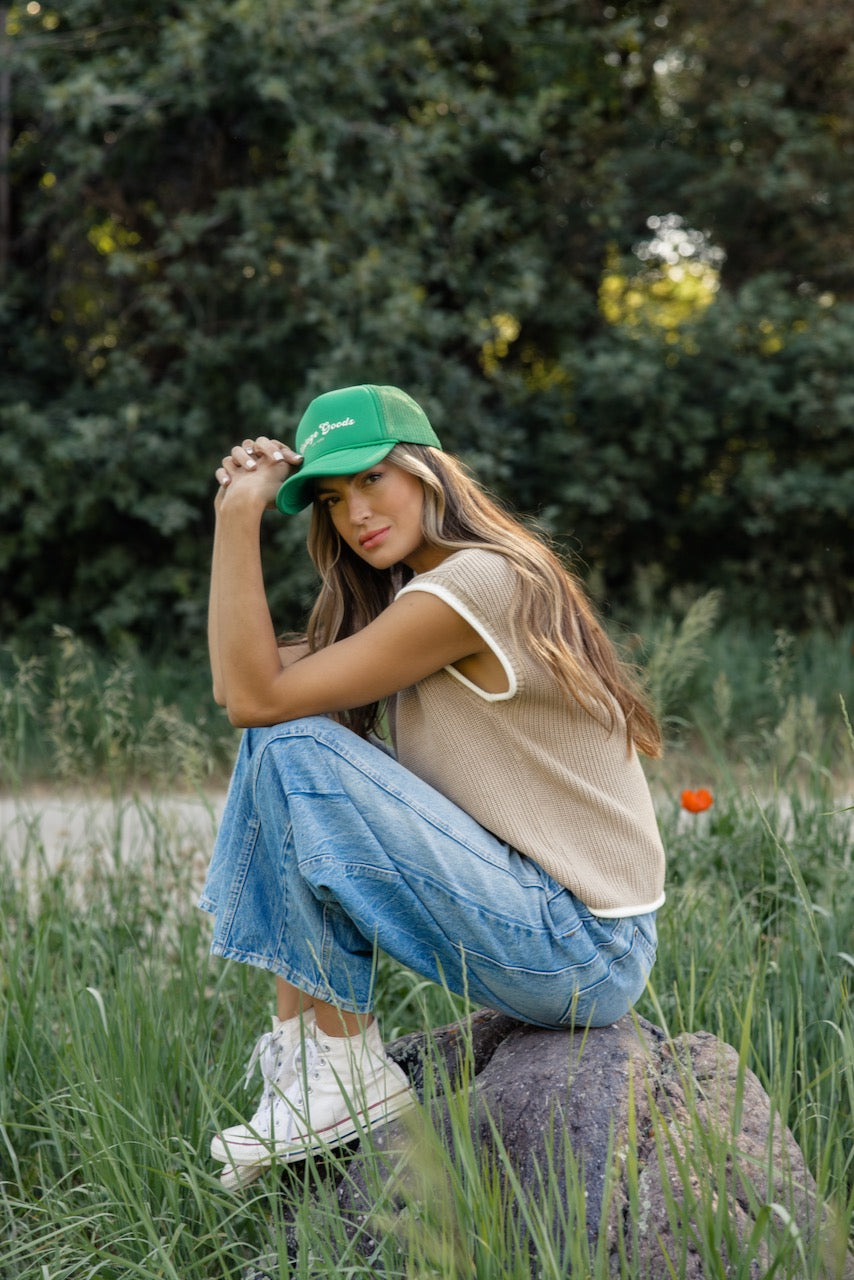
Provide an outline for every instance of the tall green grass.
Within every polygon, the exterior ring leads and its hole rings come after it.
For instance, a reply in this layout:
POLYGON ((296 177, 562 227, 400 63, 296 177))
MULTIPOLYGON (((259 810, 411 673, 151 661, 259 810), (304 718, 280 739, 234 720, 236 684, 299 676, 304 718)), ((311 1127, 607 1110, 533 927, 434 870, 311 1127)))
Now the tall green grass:
MULTIPOLYGON (((272 989, 266 976, 208 958, 208 919, 193 908, 199 864, 173 836, 169 814, 149 806, 145 821, 159 847, 155 867, 123 861, 119 850, 69 849, 62 870, 50 868, 33 819, 14 863, 8 845, 0 850, 0 957, 0 1209, 5 1230, 0 1270, 5 1280, 135 1276, 141 1278, 237 1276, 248 1261, 297 1241, 297 1275, 373 1275, 381 1264, 391 1276, 506 1277, 526 1276, 533 1247, 543 1276, 607 1275, 615 1260, 589 1247, 582 1229, 583 1174, 572 1166, 559 1171, 571 1193, 566 1204, 556 1204, 557 1177, 545 1170, 539 1195, 523 1195, 500 1145, 487 1163, 466 1138, 468 1095, 461 1090, 450 1108, 457 1138, 452 1155, 420 1112, 416 1164, 406 1171, 377 1162, 368 1260, 345 1232, 332 1189, 311 1169, 283 1201, 269 1177, 240 1197, 223 1192, 206 1149, 216 1119, 247 1106, 240 1079, 248 1047, 267 1020, 272 989), (391 1197, 407 1202, 406 1214, 392 1213, 391 1197)), ((850 816, 804 801, 795 809, 724 794, 708 813, 691 818, 665 806, 662 818, 670 854, 671 878, 654 981, 638 1010, 669 1031, 708 1029, 738 1048, 803 1149, 823 1201, 833 1205, 838 1224, 823 1246, 786 1231, 771 1206, 760 1212, 754 1240, 735 1244, 726 1211, 726 1151, 706 1153, 723 1184, 702 1183, 692 1230, 710 1263, 728 1241, 747 1275, 844 1276, 843 1241, 854 1225, 854 1043, 850 816)), ((446 1023, 460 1015, 464 1003, 383 959, 379 972, 380 1014, 386 1036, 446 1023)), ((213 818, 199 811, 199 847, 212 837, 213 818)), ((627 1253, 618 1267, 621 1275, 637 1274, 627 1253)), ((688 1161, 684 1185, 694 1186, 688 1161)))
POLYGON ((94 783, 118 795, 129 787, 143 785, 193 788, 223 779, 234 753, 236 734, 212 700, 209 674, 202 654, 196 668, 150 663, 141 654, 100 655, 67 628, 57 626, 51 644, 41 654, 24 653, 14 643, 0 647, 0 789, 13 790, 47 781, 53 786, 94 783))
MULTIPOLYGON (((250 1104, 241 1084, 246 1053, 268 1018, 272 992, 266 976, 208 957, 209 920, 193 906, 216 821, 204 799, 179 823, 169 802, 175 782, 204 781, 204 772, 180 763, 204 747, 205 731, 179 709, 172 712, 185 725, 155 768, 143 749, 156 708, 138 693, 126 700, 104 685, 111 670, 92 666, 71 649, 63 687, 18 662, 4 688, 2 758, 13 763, 0 842, 0 1272, 3 1280, 238 1277, 251 1260, 267 1255, 284 1276, 528 1277, 532 1252, 543 1278, 643 1274, 631 1247, 590 1246, 583 1228, 584 1177, 567 1150, 546 1163, 537 1193, 524 1192, 499 1141, 488 1159, 467 1140, 469 1093, 451 1090, 452 1149, 438 1135, 428 1107, 415 1114, 416 1162, 378 1156, 369 1176, 367 1224, 347 1231, 324 1165, 320 1162, 289 1178, 284 1196, 269 1176, 238 1197, 222 1191, 207 1149, 214 1123, 250 1104), (48 804, 21 786, 49 759, 32 747, 44 706, 64 707, 53 720, 68 780, 107 777, 106 809, 85 809, 78 833, 49 840, 48 804), (142 777, 150 785, 144 799, 131 789, 142 777)), ((672 763, 652 777, 669 857, 668 901, 659 918, 660 948, 652 984, 637 1009, 673 1036, 704 1028, 737 1048, 742 1069, 754 1071, 802 1150, 829 1216, 822 1233, 799 1234, 775 1202, 755 1206, 756 1226, 746 1239, 737 1234, 730 1198, 733 1152, 724 1137, 713 1138, 689 1115, 696 1139, 675 1152, 665 1116, 658 1117, 654 1142, 692 1208, 684 1215, 673 1191, 671 1275, 683 1275, 688 1245, 699 1250, 708 1276, 846 1277, 854 1219, 854 897, 852 893, 852 812, 846 808, 854 746, 838 696, 815 714, 827 730, 818 743, 780 728, 799 688, 796 645, 774 639, 758 661, 769 702, 737 757, 730 750, 737 709, 727 723, 699 715, 722 671, 737 689, 738 662, 712 657, 705 621, 693 637, 676 628, 659 640, 692 673, 682 685, 660 658, 657 685, 680 742, 672 763), (707 784, 714 773, 715 804, 701 815, 679 809, 679 785, 707 784), (704 1176, 698 1182, 692 1149, 704 1149, 704 1176)), ((386 1038, 456 1020, 466 1003, 381 958, 379 1015, 386 1038)), ((628 1142, 629 1223, 642 1222, 644 1191, 628 1142)), ((437 1062, 428 1091, 448 1085, 437 1062)))

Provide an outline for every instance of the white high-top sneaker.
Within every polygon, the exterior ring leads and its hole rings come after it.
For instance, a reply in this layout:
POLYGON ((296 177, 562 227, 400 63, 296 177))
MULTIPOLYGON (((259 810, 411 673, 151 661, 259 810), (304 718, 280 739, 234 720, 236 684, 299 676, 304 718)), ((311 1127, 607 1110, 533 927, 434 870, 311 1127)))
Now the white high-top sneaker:
POLYGON ((413 1104, 416 1097, 404 1072, 385 1055, 376 1021, 363 1034, 347 1037, 331 1037, 317 1031, 294 1050, 292 1065, 295 1076, 288 1086, 275 1085, 269 1106, 260 1107, 248 1125, 234 1127, 214 1137, 211 1147, 213 1157, 229 1164, 238 1179, 246 1166, 269 1165, 273 1157, 285 1163, 302 1159, 311 1151, 341 1145, 377 1124, 385 1123, 413 1104))
MULTIPOLYGON (((274 1016, 272 1020, 272 1030, 263 1034, 257 1041, 247 1064, 245 1085, 248 1089, 257 1064, 262 1078, 262 1092, 257 1108, 249 1124, 253 1129, 268 1122, 266 1118, 277 1093, 293 1085, 295 1078, 294 1060, 298 1059, 303 1040, 313 1037, 315 1022, 314 1008, 310 1008, 301 1016, 282 1021, 274 1016)), ((234 1132, 242 1132, 247 1126, 235 1126, 214 1136, 211 1146, 212 1158, 225 1163, 220 1175, 221 1182, 227 1190, 237 1190, 250 1185, 272 1164, 270 1155, 254 1164, 244 1164, 237 1168, 229 1158, 224 1148, 228 1135, 234 1132)))

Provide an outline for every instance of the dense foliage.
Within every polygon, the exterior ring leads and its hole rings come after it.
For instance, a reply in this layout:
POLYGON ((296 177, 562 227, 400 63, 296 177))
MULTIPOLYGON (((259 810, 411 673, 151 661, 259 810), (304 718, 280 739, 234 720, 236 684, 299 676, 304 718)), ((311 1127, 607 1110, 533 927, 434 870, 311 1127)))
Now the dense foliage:
MULTIPOLYGON (((0 385, 2 633, 39 637, 58 621, 97 638, 175 652, 198 648, 203 626, 213 466, 233 441, 267 430, 286 437, 311 394, 352 381, 397 382, 423 401, 443 438, 488 482, 580 553, 617 605, 638 581, 725 587, 729 601, 787 625, 842 616, 853 578, 854 340, 854 11, 841 0, 753 0, 551 4, 526 0, 138 0, 131 6, 67 0, 7 5, 0 77, 0 147, 9 157, 0 179, 0 385)), ((280 624, 298 626, 313 585, 300 548, 303 525, 270 517, 270 570, 280 624)))

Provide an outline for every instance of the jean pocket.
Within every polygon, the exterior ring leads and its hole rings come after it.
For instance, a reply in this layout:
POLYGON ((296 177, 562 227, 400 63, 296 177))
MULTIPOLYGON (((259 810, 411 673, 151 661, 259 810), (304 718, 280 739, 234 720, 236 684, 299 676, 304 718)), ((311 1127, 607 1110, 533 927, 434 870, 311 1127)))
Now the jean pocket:
POLYGON ((634 918, 634 936, 633 945, 638 946, 647 957, 651 966, 657 955, 657 933, 654 913, 647 915, 634 918))

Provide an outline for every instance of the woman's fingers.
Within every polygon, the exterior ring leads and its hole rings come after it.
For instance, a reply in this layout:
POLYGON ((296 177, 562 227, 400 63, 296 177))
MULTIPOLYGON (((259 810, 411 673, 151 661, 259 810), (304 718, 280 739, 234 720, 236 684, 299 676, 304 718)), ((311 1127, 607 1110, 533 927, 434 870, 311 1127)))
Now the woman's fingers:
POLYGON ((247 440, 241 444, 234 446, 231 452, 231 459, 237 467, 242 467, 248 470, 253 470, 257 467, 256 454, 256 450, 254 446, 254 442, 247 440))
POLYGON ((264 456, 274 463, 287 462, 292 466, 298 465, 302 460, 301 455, 296 454, 291 448, 277 439, 261 436, 253 440, 244 440, 242 448, 252 457, 264 456))
POLYGON ((297 454, 281 441, 264 436, 253 439, 246 439, 240 444, 233 447, 230 454, 223 458, 221 465, 215 472, 216 478, 221 487, 226 487, 241 469, 248 472, 256 471, 260 461, 279 469, 285 463, 290 470, 296 470, 303 460, 301 455, 297 454))

